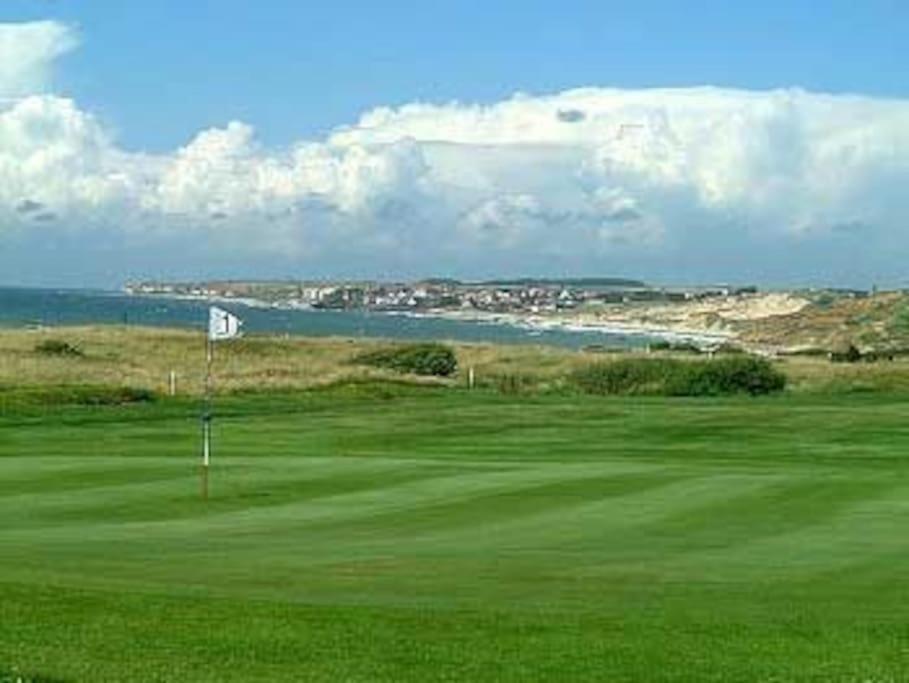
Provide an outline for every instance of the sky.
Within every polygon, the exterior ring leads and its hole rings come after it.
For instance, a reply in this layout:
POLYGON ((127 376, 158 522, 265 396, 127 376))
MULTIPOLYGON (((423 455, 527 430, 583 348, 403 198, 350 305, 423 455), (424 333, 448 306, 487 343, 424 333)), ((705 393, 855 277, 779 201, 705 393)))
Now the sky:
POLYGON ((723 282, 764 285, 909 286, 909 83, 906 2, 516 2, 336 2, 243 1, 0 0, 0 285, 115 287, 133 279, 273 278, 564 276, 630 276, 663 283, 723 282))

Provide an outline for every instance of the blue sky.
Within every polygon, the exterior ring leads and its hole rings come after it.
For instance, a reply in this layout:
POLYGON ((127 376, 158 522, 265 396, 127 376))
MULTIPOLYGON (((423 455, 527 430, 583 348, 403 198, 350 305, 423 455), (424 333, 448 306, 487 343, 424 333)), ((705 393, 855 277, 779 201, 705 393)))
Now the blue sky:
MULTIPOLYGON (((131 276, 256 275, 481 275, 546 271, 639 275, 665 281, 746 277, 764 282, 900 280, 906 208, 897 195, 906 171, 888 150, 905 145, 909 88, 906 2, 332 2, 3 0, 0 22, 13 28, 51 19, 59 29, 9 40, 24 64, 6 98, 8 130, 53 131, 53 140, 31 139, 28 159, 41 159, 42 174, 8 178, 6 230, 0 229, 0 282, 112 284, 131 276), (852 175, 803 182, 806 171, 833 159, 846 164, 852 175), (550 118, 578 110, 583 131, 548 130, 541 110, 550 118), (821 130, 809 123, 830 110, 831 125, 821 130), (61 150, 57 166, 41 155, 49 148, 61 150), (751 146, 752 129, 774 152, 751 146), (66 41, 67 47, 53 52, 46 41, 66 41), (418 111, 399 109, 415 103, 435 106, 418 111), (697 119, 716 122, 698 130, 697 119)), ((6 141, 10 168, 21 162, 22 145, 6 141)), ((0 170, 4 151, 0 120, 0 170)))
POLYGON ((112 123, 127 146, 163 150, 182 144, 199 130, 235 119, 253 122, 264 140, 273 145, 322 134, 375 106, 427 101, 495 102, 516 92, 549 93, 591 84, 622 88, 710 85, 755 89, 795 86, 822 92, 849 92, 898 97, 909 95, 908 3, 900 1, 748 2, 541 2, 532 0, 408 2, 312 2, 228 0, 125 2, 118 0, 4 0, 0 16, 6 20, 56 18, 79 27, 84 45, 60 64, 60 88, 112 123))

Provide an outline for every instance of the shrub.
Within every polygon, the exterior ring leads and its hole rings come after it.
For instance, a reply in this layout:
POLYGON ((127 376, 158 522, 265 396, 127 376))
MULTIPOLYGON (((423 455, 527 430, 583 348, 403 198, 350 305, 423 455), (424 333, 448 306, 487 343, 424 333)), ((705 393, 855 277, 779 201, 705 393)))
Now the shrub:
POLYGON ((626 346, 613 346, 602 344, 590 344, 582 347, 581 350, 587 353, 610 354, 622 354, 631 352, 632 349, 626 346))
POLYGON ((575 371, 570 378, 572 383, 587 393, 604 395, 615 394, 639 394, 685 396, 710 396, 740 393, 756 395, 780 391, 785 388, 786 378, 765 359, 743 356, 737 356, 709 361, 684 361, 676 359, 625 359, 609 363, 594 364, 575 371))
POLYGON ((853 344, 849 344, 845 351, 832 352, 830 355, 831 362, 840 362, 855 363, 862 360, 862 352, 853 344))
POLYGON ((679 352, 697 354, 703 353, 702 348, 693 342, 689 341, 676 341, 670 343, 670 348, 672 351, 679 352))
POLYGON ((35 347, 35 352, 44 355, 54 356, 77 357, 84 356, 84 353, 77 347, 65 341, 56 339, 48 339, 38 343, 35 347))
POLYGON ((825 349, 818 347, 803 347, 792 350, 784 351, 783 350, 782 355, 797 357, 805 357, 814 358, 829 357, 831 353, 825 349))
POLYGON ((729 342, 724 342, 714 349, 714 352, 718 354, 731 355, 745 355, 746 351, 741 347, 729 342))
POLYGON ((571 382, 587 393, 604 395, 615 394, 646 393, 657 393, 669 371, 677 365, 677 361, 660 359, 623 359, 613 362, 593 364, 574 371, 570 377, 571 382))
POLYGON ((703 349, 693 342, 685 340, 673 340, 657 339, 648 344, 650 351, 670 351, 674 352, 700 354, 703 353, 703 349))
POLYGON ((678 374, 668 386, 668 393, 673 395, 696 396, 711 396, 741 393, 760 395, 782 391, 786 384, 786 377, 765 359, 746 356, 719 359, 709 362, 690 363, 684 372, 678 374))
POLYGON ((672 347, 671 343, 667 340, 662 339, 658 339, 649 343, 648 346, 651 351, 669 351, 672 347))
POLYGON ((132 387, 112 387, 88 385, 66 385, 46 386, 4 388, 0 397, 0 408, 30 407, 68 405, 95 406, 109 406, 153 402, 156 398, 154 392, 148 389, 132 387))
POLYGON ((880 350, 876 350, 864 353, 863 355, 863 360, 867 362, 872 363, 883 361, 894 361, 896 357, 904 354, 901 351, 896 349, 884 349, 880 350))
POLYGON ((378 350, 361 354, 355 357, 353 362, 360 364, 389 369, 402 373, 410 373, 419 375, 447 377, 453 374, 457 368, 457 360, 454 352, 450 347, 436 343, 419 343, 402 345, 378 350))
POLYGON ((85 405, 120 405, 153 402, 156 398, 155 393, 149 389, 138 387, 125 387, 113 387, 105 389, 101 388, 85 387, 75 393, 75 402, 85 405))

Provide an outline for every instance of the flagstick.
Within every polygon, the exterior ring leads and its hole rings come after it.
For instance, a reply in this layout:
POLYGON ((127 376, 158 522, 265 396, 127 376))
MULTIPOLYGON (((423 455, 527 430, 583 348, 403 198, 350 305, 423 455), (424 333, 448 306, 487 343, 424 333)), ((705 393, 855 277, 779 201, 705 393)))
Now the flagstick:
POLYGON ((232 339, 240 336, 240 328, 243 323, 240 319, 228 312, 212 305, 209 309, 209 318, 206 336, 206 364, 202 421, 202 464, 200 469, 201 479, 201 496, 203 500, 207 500, 209 496, 209 473, 211 454, 211 435, 213 388, 212 370, 214 342, 220 340, 232 339))
POLYGON ((203 442, 201 476, 201 498, 207 501, 209 493, 209 470, 211 451, 211 422, 212 418, 211 409, 211 375, 213 356, 213 342, 207 330, 206 335, 206 369, 204 389, 204 399, 202 419, 202 432, 203 442))

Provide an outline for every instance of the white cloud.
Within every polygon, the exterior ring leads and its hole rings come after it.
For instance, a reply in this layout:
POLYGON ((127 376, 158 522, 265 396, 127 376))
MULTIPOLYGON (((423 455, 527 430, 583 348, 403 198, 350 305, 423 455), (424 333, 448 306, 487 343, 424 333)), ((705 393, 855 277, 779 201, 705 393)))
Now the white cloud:
MULTIPOLYGON (((0 108, 0 216, 20 228, 103 226, 131 234, 167 236, 186 231, 224 237, 223 247, 315 255, 370 245, 377 261, 412 244, 428 270, 441 270, 450 255, 498 252, 515 264, 536 263, 553 253, 566 262, 588 263, 616 252, 653 253, 719 237, 728 245, 760 238, 787 239, 852 234, 862 225, 909 244, 902 231, 909 206, 909 101, 808 93, 797 89, 757 92, 708 88, 628 90, 588 88, 543 96, 520 95, 488 106, 415 104, 374 110, 322 140, 302 141, 278 150, 263 148, 250 125, 236 121, 201 133, 170 154, 144 155, 121 149, 97 120, 70 100, 36 93, 0 108)), ((49 64, 76 43, 71 29, 50 22, 0 27, 0 92, 18 95, 39 91, 47 82, 49 64)))
POLYGON ((54 21, 41 21, 26 23, 0 23, 0 98, 13 98, 42 91, 49 86, 52 64, 57 58, 77 46, 78 40, 75 32, 69 27, 54 21))

